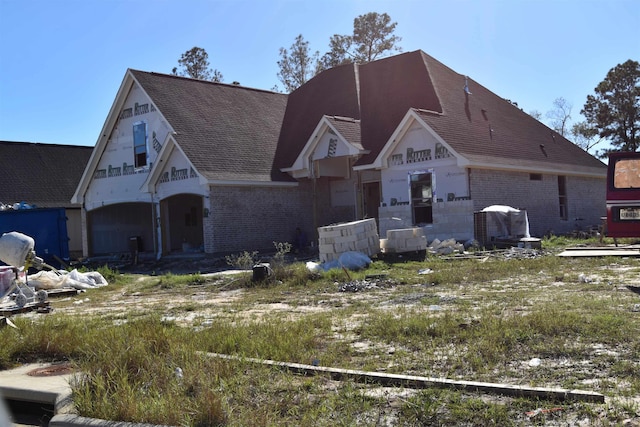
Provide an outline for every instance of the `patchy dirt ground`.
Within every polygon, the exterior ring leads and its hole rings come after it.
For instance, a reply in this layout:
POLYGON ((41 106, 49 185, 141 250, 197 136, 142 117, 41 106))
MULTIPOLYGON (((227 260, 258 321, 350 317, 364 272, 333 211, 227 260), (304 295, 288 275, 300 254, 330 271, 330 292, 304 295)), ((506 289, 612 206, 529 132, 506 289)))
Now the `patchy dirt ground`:
MULTIPOLYGON (((500 308, 508 315, 523 315, 531 309, 532 301, 551 301, 578 293, 591 295, 595 299, 609 299, 630 316, 640 316, 640 260, 611 258, 606 265, 562 271, 542 271, 512 279, 489 280, 474 284, 473 289, 463 283, 458 286, 441 287, 429 281, 431 272, 416 269, 412 274, 420 279, 411 284, 400 284, 381 276, 370 278, 364 285, 354 284, 345 278, 324 289, 306 293, 285 291, 265 294, 252 289, 234 287, 234 277, 242 272, 232 271, 223 259, 178 259, 117 266, 121 272, 132 274, 133 281, 115 292, 109 290, 89 291, 52 300, 54 312, 73 315, 100 314, 114 319, 125 318, 127 314, 155 311, 168 320, 187 327, 205 328, 218 318, 243 319, 256 322, 265 317, 277 316, 293 319, 338 308, 368 306, 393 312, 402 309, 422 310, 434 315, 456 309, 456 304, 463 303, 479 310, 494 305, 504 296, 528 295, 518 304, 500 308), (188 286, 181 291, 144 286, 166 272, 176 274, 197 273, 206 278, 202 283, 188 286)), ((613 361, 629 350, 594 344, 592 351, 593 360, 575 360, 570 357, 553 359, 532 357, 514 360, 496 377, 504 384, 522 384, 522 373, 531 371, 542 365, 547 375, 558 379, 567 371, 580 372, 579 389, 597 391, 602 384, 615 382, 607 366, 601 365, 602 360, 613 361)), ((364 319, 355 311, 352 317, 334 329, 335 337, 352 347, 355 357, 369 358, 373 354, 398 355, 412 350, 363 340, 354 332, 364 319)), ((595 406, 597 425, 619 425, 640 426, 640 395, 607 399, 607 404, 595 406), (620 407, 631 408, 621 422, 610 413, 620 407)), ((535 411, 553 406, 542 401, 540 407, 523 417, 523 425, 594 425, 593 418, 584 417, 582 412, 564 407, 562 416, 535 411)), ((386 397, 390 410, 414 394, 416 390, 381 387, 368 387, 362 391, 369 396, 386 397)), ((428 374, 404 360, 406 375, 437 376, 437 363, 428 374)), ((480 394, 482 400, 500 402, 510 399, 502 396, 480 394)), ((440 356, 445 360, 453 349, 442 348, 440 356)), ((380 425, 394 425, 392 417, 380 425)), ((629 345, 633 345, 637 337, 630 337, 629 345)), ((387 368, 392 371, 394 361, 387 368)), ((469 317, 468 325, 475 320, 469 317)))
MULTIPOLYGON (((254 301, 250 310, 243 310, 242 316, 253 319, 262 314, 282 313, 289 317, 360 303, 371 304, 391 310, 396 308, 422 304, 424 297, 436 295, 439 299, 438 303, 423 308, 437 310, 458 299, 478 304, 477 293, 517 293, 534 285, 538 287, 537 299, 541 300, 555 298, 564 293, 584 292, 580 287, 571 286, 573 282, 585 284, 607 284, 612 292, 634 293, 640 295, 640 280, 639 265, 617 264, 614 257, 611 264, 581 273, 574 277, 555 276, 551 278, 543 271, 539 272, 539 283, 533 285, 531 277, 524 277, 520 280, 495 280, 481 284, 471 292, 466 292, 462 289, 440 289, 428 282, 429 276, 424 274, 425 283, 402 287, 402 292, 398 292, 398 284, 383 277, 373 277, 360 284, 345 277, 343 281, 335 282, 335 287, 325 289, 322 295, 311 295, 301 298, 299 294, 282 293, 275 302, 254 301)), ((173 317, 179 322, 191 323, 195 319, 209 318, 231 313, 238 315, 232 308, 254 290, 233 287, 234 276, 241 274, 250 275, 251 271, 244 271, 231 268, 223 259, 176 259, 167 261, 143 263, 136 265, 123 264, 118 269, 123 273, 132 274, 136 280, 119 293, 102 292, 99 298, 94 298, 92 291, 54 301, 55 311, 73 314, 85 312, 107 313, 111 316, 133 310, 143 311, 161 306, 164 312, 170 313, 186 304, 191 305, 188 313, 173 317), (171 290, 138 291, 136 284, 151 280, 168 272, 175 274, 197 274, 207 279, 203 284, 190 286, 182 294, 171 290), (70 300, 74 304, 58 304, 70 300)), ((515 312, 525 312, 526 306, 510 308, 515 312)), ((607 294, 598 293, 597 298, 609 298, 607 294)), ((640 310, 639 306, 629 308, 640 310)))

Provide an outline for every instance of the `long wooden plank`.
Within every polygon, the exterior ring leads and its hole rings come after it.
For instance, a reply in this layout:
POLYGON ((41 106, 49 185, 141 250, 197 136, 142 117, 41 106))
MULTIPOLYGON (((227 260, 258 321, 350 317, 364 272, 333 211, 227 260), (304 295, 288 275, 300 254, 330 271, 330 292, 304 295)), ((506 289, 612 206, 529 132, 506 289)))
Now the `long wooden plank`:
POLYGON ((636 249, 606 249, 602 248, 598 249, 584 249, 568 249, 558 254, 558 256, 565 257, 596 257, 617 256, 636 257, 640 256, 640 250, 636 249))
POLYGON ((280 368, 304 375, 328 374, 334 380, 350 379, 359 382, 413 388, 442 388, 507 395, 517 397, 529 397, 560 401, 581 401, 597 403, 605 403, 604 395, 595 392, 557 388, 544 388, 492 383, 406 375, 354 370, 266 360, 214 353, 205 353, 209 356, 222 359, 251 362, 280 368))

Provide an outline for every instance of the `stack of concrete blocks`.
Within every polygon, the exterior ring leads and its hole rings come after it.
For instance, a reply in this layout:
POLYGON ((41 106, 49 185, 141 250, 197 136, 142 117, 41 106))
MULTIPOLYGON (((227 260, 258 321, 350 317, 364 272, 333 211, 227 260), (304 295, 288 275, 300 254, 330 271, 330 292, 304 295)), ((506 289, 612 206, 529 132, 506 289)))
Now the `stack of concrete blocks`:
POLYGON ((432 208, 433 216, 433 223, 428 231, 429 239, 433 240, 438 239, 445 241, 452 238, 458 241, 464 241, 468 240, 474 236, 474 205, 472 200, 458 200, 460 201, 443 202, 433 204, 432 208))
POLYGON ((351 251, 355 251, 363 253, 370 257, 380 252, 380 246, 376 223, 374 218, 322 227, 318 227, 319 241, 319 254, 320 262, 332 261, 339 258, 342 253, 351 251))
POLYGON ((409 205, 396 205, 394 206, 383 206, 379 207, 379 228, 380 236, 386 236, 387 231, 393 229, 398 229, 409 228, 413 226, 411 206, 409 205))
POLYGON ((399 229, 391 230, 387 230, 386 239, 380 239, 380 248, 382 253, 399 253, 417 251, 426 250, 427 246, 427 240, 423 228, 417 227, 412 228, 399 229))

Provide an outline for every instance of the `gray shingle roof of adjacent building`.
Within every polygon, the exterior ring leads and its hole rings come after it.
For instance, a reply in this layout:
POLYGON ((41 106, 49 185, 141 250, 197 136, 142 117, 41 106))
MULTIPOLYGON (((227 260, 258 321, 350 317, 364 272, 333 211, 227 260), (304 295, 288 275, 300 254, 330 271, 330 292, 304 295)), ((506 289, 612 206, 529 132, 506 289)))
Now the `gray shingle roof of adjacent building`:
POLYGON ((287 100, 287 95, 239 86, 134 70, 129 70, 176 132, 174 138, 199 173, 209 180, 239 180, 252 181, 293 180, 274 166, 274 158, 287 100))
POLYGON ((70 201, 79 182, 92 151, 94 147, 35 143, 0 141, 0 202, 6 204, 13 204, 19 202, 23 202, 40 207, 73 207, 70 201))

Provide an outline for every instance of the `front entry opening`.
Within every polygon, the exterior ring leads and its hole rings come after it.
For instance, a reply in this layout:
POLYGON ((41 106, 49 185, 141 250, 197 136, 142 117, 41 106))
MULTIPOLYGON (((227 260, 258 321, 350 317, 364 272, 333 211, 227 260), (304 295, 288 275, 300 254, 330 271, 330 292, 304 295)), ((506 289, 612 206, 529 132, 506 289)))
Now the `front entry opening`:
POLYGON ((163 254, 186 252, 203 252, 203 200, 201 195, 181 194, 166 199, 161 202, 163 237, 163 254))
POLYGON ((380 189, 380 182, 369 182, 367 183, 363 183, 363 198, 364 212, 365 218, 375 218, 378 224, 378 211, 380 204, 381 200, 380 189))

